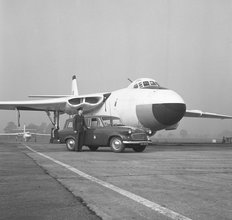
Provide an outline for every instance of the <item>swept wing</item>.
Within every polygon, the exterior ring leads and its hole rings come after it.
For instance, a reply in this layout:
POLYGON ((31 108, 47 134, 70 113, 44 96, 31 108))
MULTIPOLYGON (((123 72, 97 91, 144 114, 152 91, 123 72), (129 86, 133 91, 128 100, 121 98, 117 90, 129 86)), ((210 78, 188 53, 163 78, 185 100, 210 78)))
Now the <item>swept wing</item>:
POLYGON ((19 110, 40 111, 44 111, 48 112, 52 111, 61 113, 74 114, 79 107, 83 107, 84 111, 91 111, 97 108, 102 105, 105 100, 110 96, 110 93, 91 94, 85 95, 79 95, 76 80, 75 74, 72 78, 72 95, 33 95, 28 97, 44 98, 40 100, 16 101, 4 101, 0 102, 0 109, 7 110, 19 110))
POLYGON ((185 117, 195 117, 204 118, 225 119, 232 119, 232 116, 219 114, 214 113, 204 112, 200 110, 186 110, 186 112, 184 116, 185 117))
POLYGON ((105 100, 109 97, 110 93, 101 94, 99 93, 100 94, 95 94, 76 96, 72 96, 60 98, 51 98, 39 100, 17 101, 4 101, 0 102, 0 109, 7 110, 19 110, 40 111, 56 111, 61 113, 74 114, 77 108, 82 107, 83 107, 84 111, 90 111, 95 109, 102 105, 105 100))
POLYGON ((23 135, 23 133, 0 133, 0 136, 16 136, 23 135))
POLYGON ((59 111, 61 112, 65 110, 65 106, 67 101, 67 99, 62 98, 58 98, 56 99, 51 99, 37 100, 19 101, 4 101, 0 102, 0 109, 7 110, 21 110, 40 111, 59 111))
MULTIPOLYGON (((22 136, 26 133, 0 133, 0 136, 22 136)), ((50 134, 40 133, 33 133, 29 132, 30 135, 37 135, 46 136, 50 136, 50 134)))

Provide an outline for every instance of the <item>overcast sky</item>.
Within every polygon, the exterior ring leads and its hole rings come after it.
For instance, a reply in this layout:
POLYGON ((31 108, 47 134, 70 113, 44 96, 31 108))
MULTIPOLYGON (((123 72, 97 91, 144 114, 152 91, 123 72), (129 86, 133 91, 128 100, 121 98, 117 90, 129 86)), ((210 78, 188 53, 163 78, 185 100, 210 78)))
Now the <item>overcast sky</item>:
MULTIPOLYGON (((163 86, 177 91, 185 100, 188 109, 198 109, 206 111, 232 115, 232 0, 226 0, 71 0, 0 0, 0 100, 28 100, 27 96, 31 94, 69 94, 71 89, 71 78, 74 73, 78 78, 79 92, 83 94, 115 90, 128 85, 127 77, 134 79, 142 77, 154 78, 163 86)), ((232 120, 188 119, 183 119, 179 128, 195 133, 213 133, 225 130, 232 130, 232 120)), ((42 121, 49 123, 45 113, 30 112, 21 112, 21 123, 33 122, 39 125, 42 121)), ((16 121, 16 112, 0 111, 0 131, 4 128, 8 121, 16 121)))

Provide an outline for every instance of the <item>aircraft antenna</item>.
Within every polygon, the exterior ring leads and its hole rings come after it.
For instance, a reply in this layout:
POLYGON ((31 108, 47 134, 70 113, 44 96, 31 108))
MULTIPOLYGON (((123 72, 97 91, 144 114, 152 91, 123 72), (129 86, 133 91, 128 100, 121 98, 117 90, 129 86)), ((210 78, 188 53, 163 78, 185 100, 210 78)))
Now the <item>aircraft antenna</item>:
POLYGON ((129 77, 128 80, 132 83, 133 82, 129 77))

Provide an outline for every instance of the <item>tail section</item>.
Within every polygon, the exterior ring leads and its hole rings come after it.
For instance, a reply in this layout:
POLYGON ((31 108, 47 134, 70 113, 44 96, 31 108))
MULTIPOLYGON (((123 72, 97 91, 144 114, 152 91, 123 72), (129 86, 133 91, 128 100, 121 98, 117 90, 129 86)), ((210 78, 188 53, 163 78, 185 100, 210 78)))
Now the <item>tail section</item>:
POLYGON ((79 95, 77 84, 76 75, 73 75, 72 80, 72 95, 77 96, 79 95))
MULTIPOLYGON (((71 96, 78 96, 79 94, 77 84, 76 75, 73 75, 72 80, 71 96)), ((68 97, 71 95, 31 95, 28 97, 33 98, 59 98, 68 97)))

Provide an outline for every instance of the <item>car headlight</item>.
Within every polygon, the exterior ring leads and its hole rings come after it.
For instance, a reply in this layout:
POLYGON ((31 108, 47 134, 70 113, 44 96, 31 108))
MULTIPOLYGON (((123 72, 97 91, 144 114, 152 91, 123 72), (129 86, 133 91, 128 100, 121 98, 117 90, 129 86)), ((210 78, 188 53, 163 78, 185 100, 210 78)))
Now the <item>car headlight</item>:
POLYGON ((132 132, 132 130, 130 128, 128 131, 128 134, 131 134, 132 132))
POLYGON ((149 135, 153 134, 152 133, 152 132, 149 128, 147 131, 148 136, 149 135))

